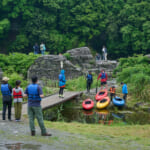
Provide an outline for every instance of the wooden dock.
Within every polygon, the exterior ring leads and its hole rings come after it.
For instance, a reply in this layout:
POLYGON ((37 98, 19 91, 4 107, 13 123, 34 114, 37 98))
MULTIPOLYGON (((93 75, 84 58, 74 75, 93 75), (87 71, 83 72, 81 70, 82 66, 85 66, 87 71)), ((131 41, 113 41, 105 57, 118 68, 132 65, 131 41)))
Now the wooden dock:
MULTIPOLYGON (((60 104, 66 101, 68 101, 72 99, 81 95, 83 93, 81 92, 64 92, 64 98, 59 98, 58 94, 56 94, 43 98, 41 104, 43 110, 54 106, 58 104, 60 104)), ((27 103, 26 103, 22 105, 22 113, 23 115, 27 114, 27 103)))

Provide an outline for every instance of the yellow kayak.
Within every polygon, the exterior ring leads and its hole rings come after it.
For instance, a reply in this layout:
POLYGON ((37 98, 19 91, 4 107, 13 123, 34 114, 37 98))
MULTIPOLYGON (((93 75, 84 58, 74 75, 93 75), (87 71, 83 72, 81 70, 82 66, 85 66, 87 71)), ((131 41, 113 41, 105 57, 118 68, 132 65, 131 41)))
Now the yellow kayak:
POLYGON ((102 109, 107 107, 108 106, 110 102, 110 98, 108 97, 106 97, 101 100, 97 102, 96 106, 98 109, 102 109))

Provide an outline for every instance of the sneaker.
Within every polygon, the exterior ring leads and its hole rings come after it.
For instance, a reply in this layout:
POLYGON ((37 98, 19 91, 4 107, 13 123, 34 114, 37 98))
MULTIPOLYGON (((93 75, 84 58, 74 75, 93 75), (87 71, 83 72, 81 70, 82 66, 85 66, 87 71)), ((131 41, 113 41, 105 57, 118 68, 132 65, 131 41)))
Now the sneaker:
POLYGON ((52 136, 52 134, 48 133, 45 133, 40 135, 44 136, 52 136))
POLYGON ((59 94, 59 98, 61 98, 61 96, 63 95, 59 94))

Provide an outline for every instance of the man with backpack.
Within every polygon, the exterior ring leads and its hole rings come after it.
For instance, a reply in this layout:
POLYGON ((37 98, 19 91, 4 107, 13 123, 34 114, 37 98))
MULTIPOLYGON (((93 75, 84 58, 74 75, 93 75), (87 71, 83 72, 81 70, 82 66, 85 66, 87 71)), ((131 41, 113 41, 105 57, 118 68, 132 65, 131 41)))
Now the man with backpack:
POLYGON ((3 104, 3 108, 2 119, 5 120, 5 116, 7 107, 8 107, 8 120, 11 121, 11 114, 12 100, 12 94, 11 96, 12 91, 12 87, 8 84, 9 78, 5 77, 3 77, 1 87, 1 91, 3 98, 2 96, 3 104))
POLYGON ((86 77, 87 81, 87 93, 91 93, 90 92, 91 85, 93 81, 93 78, 90 70, 86 77))
POLYGON ((42 42, 40 45, 41 54, 44 55, 46 50, 46 47, 44 43, 42 42))
POLYGON ((106 74, 104 70, 102 70, 97 79, 98 81, 101 77, 101 89, 103 89, 104 84, 106 87, 106 89, 108 89, 107 84, 107 78, 108 80, 107 72, 106 74))

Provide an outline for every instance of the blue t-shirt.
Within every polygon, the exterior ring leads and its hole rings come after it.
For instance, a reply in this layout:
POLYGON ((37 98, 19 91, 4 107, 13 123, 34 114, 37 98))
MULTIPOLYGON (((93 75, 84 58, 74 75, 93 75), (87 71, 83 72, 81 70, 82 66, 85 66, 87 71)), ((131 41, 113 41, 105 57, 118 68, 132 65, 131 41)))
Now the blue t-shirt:
MULTIPOLYGON (((29 100, 28 98, 28 106, 30 107, 34 107, 32 106, 36 107, 40 107, 41 105, 40 106, 41 101, 37 100, 38 101, 34 100, 29 100)), ((39 95, 42 95, 43 93, 42 89, 38 84, 38 91, 39 95)), ((28 88, 26 88, 25 93, 26 94, 28 95, 28 88)))

